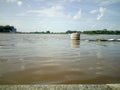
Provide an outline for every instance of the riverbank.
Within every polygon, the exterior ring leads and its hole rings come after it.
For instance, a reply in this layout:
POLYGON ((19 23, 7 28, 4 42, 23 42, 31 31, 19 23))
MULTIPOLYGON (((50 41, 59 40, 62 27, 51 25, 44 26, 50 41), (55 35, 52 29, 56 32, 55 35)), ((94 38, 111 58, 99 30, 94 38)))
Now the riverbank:
POLYGON ((120 90, 120 84, 77 84, 69 85, 71 84, 67 85, 42 85, 36 84, 34 85, 0 85, 0 90, 29 90, 27 89, 32 90, 120 90))

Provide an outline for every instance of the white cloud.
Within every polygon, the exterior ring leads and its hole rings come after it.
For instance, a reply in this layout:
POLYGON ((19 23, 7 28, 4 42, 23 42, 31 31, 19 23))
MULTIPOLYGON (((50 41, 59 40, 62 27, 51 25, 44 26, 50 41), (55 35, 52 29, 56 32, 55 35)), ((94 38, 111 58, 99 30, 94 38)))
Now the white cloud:
POLYGON ((109 5, 120 2, 120 0, 88 0, 88 1, 96 3, 100 5, 109 5))
POLYGON ((12 2, 16 2, 18 0, 5 0, 7 3, 12 2))
POLYGON ((19 0, 5 0, 5 2, 10 3, 15 3, 19 6, 22 6, 23 2, 19 0))
POLYGON ((56 17, 57 16, 58 17, 65 16, 63 12, 63 6, 53 6, 49 8, 46 8, 38 10, 30 10, 26 12, 29 13, 35 13, 39 15, 37 16, 43 16, 52 17, 56 17))
POLYGON ((66 2, 80 2, 82 0, 63 0, 66 2))
POLYGON ((21 1, 17 1, 17 5, 20 6, 22 6, 23 2, 21 1))
POLYGON ((17 13, 16 16, 24 16, 28 15, 24 12, 25 13, 17 13))
MULTIPOLYGON (((81 2, 81 0, 58 0, 56 1, 65 2, 81 2)), ((46 1, 47 3, 47 0, 33 0, 36 1, 45 2, 46 1)))
POLYGON ((90 13, 93 14, 97 13, 97 10, 91 10, 90 13))
MULTIPOLYGON (((102 0, 100 4, 105 5, 110 5, 111 4, 120 2, 120 0, 102 0)), ((100 1, 101 0, 99 0, 99 1, 100 1)))
POLYGON ((100 7, 99 10, 100 15, 99 13, 97 19, 98 20, 100 20, 104 15, 106 8, 102 7, 100 7))
POLYGON ((74 20, 77 20, 81 18, 82 13, 81 12, 81 8, 73 17, 74 20))
POLYGON ((39 1, 42 2, 47 0, 32 0, 35 1, 39 1))

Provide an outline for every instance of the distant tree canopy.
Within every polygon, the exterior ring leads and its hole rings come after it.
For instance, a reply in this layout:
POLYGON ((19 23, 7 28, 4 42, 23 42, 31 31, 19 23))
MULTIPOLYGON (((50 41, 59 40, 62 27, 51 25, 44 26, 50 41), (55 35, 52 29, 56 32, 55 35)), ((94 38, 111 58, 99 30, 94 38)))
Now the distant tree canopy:
POLYGON ((16 32, 16 28, 13 27, 15 26, 11 26, 8 25, 4 26, 0 26, 0 32, 16 32))
POLYGON ((105 29, 101 30, 92 30, 84 31, 80 32, 82 31, 72 30, 68 30, 65 32, 54 32, 46 31, 36 32, 38 31, 34 32, 30 32, 30 34, 67 34, 76 33, 89 34, 111 34, 120 35, 120 30, 110 30, 105 29))
POLYGON ((79 31, 73 30, 69 30, 65 32, 68 34, 75 33, 82 33, 79 31))
POLYGON ((41 31, 42 32, 35 31, 37 32, 30 32, 30 34, 50 34, 52 32, 48 31, 45 31, 47 32, 41 31))
POLYGON ((50 31, 46 31, 47 34, 50 34, 50 31))
POLYGON ((86 34, 120 34, 120 31, 118 30, 113 30, 115 31, 105 29, 103 30, 98 30, 88 31, 84 31, 81 33, 86 34))

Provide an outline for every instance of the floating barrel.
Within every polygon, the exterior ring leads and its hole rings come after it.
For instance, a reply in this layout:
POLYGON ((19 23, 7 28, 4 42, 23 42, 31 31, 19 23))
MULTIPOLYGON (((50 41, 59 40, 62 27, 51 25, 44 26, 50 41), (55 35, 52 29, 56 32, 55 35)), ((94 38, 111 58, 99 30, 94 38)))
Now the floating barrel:
POLYGON ((80 33, 72 33, 70 37, 72 40, 80 40, 80 33))

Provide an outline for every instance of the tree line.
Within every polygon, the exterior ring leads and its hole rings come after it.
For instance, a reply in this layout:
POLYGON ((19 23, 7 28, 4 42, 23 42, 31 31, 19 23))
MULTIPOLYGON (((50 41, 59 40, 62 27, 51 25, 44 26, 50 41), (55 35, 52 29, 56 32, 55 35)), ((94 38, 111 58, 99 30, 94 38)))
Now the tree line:
POLYGON ((51 34, 51 32, 49 31, 40 31, 42 32, 35 31, 37 32, 28 32, 31 34, 51 34))
POLYGON ((0 32, 4 33, 15 32, 16 32, 16 28, 13 26, 8 25, 4 26, 0 26, 0 32))
POLYGON ((30 32, 30 34, 68 34, 75 33, 88 34, 111 34, 120 35, 120 30, 109 30, 106 29, 102 30, 90 30, 82 31, 72 30, 68 30, 65 32, 54 32, 48 31, 34 32, 30 32))
POLYGON ((28 32, 31 34, 65 34, 78 33, 82 33, 80 31, 72 30, 68 30, 65 32, 52 32, 48 30, 49 31, 45 31, 37 32, 39 31, 33 32, 28 32))
POLYGON ((114 35, 120 34, 120 30, 109 30, 106 29, 102 30, 97 30, 85 31, 81 32, 84 34, 116 34, 114 35))
POLYGON ((17 32, 16 28, 13 26, 8 25, 4 26, 1 26, 0 24, 0 32, 5 33, 11 33, 11 32, 25 34, 68 34, 75 33, 88 34, 111 34, 120 35, 120 30, 109 30, 105 29, 101 30, 88 30, 84 31, 72 30, 68 30, 65 32, 52 32, 48 30, 49 31, 45 31, 37 32, 39 31, 33 32, 17 32))

